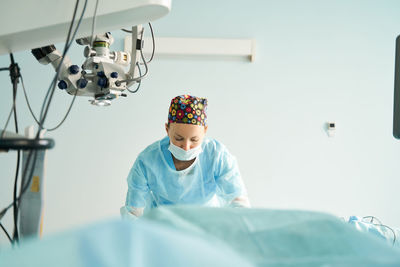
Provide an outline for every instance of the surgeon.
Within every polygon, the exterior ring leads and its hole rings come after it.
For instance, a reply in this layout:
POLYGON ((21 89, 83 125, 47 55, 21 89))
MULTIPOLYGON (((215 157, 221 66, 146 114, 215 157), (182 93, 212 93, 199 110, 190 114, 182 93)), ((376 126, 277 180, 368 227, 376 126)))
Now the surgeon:
POLYGON ((125 206, 121 208, 122 217, 137 218, 151 208, 163 205, 190 205, 220 207, 228 206, 235 207, 250 207, 245 187, 242 181, 237 162, 224 145, 216 140, 205 137, 208 128, 207 123, 207 99, 188 95, 180 95, 171 100, 167 122, 165 125, 166 137, 150 145, 140 153, 131 169, 127 179, 128 187, 125 206))

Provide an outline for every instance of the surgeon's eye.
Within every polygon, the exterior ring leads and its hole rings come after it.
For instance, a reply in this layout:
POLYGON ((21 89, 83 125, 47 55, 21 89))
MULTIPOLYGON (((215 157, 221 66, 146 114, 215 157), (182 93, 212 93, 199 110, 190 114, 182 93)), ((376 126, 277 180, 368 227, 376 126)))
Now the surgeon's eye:
POLYGON ((198 142, 200 140, 196 139, 191 139, 192 142, 198 142))
POLYGON ((175 140, 178 141, 183 141, 183 138, 181 138, 175 137, 175 140))

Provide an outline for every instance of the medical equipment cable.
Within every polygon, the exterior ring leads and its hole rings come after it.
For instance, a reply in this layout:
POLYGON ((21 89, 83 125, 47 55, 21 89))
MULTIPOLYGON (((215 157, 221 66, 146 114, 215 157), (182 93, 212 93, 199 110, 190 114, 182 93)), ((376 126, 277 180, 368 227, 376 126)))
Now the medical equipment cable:
POLYGON ((11 243, 13 243, 13 242, 9 234, 2 224, 0 222, 0 226, 4 232, 11 243))
POLYGON ((95 10, 94 13, 92 23, 92 28, 91 35, 90 43, 89 45, 91 49, 93 44, 94 33, 96 21, 97 12, 98 6, 98 2, 100 1, 96 0, 95 10))
POLYGON ((152 54, 149 60, 148 62, 147 60, 147 64, 151 62, 153 59, 155 51, 155 41, 153 29, 151 23, 149 22, 148 24, 151 32, 152 38, 152 54))
MULTIPOLYGON (((5 125, 2 132, 1 137, 2 138, 4 138, 6 130, 7 127, 11 117, 12 113, 14 113, 14 120, 16 121, 17 120, 16 115, 16 92, 17 88, 16 87, 16 83, 18 83, 18 78, 20 77, 20 73, 19 69, 18 64, 15 63, 14 58, 12 53, 10 53, 10 59, 11 63, 9 67, 7 68, 2 68, 2 70, 9 70, 10 74, 11 81, 13 86, 13 103, 8 117, 5 125)), ((17 122, 15 122, 16 125, 16 130, 18 134, 18 131, 17 122)))
MULTIPOLYGON (((130 93, 134 93, 138 92, 139 89, 141 85, 141 80, 139 80, 138 85, 136 89, 132 91, 128 88, 127 89, 130 93)), ((141 76, 141 69, 139 64, 137 62, 136 65, 138 68, 139 72, 139 76, 141 76)))
MULTIPOLYGON (((20 73, 19 68, 17 63, 15 63, 13 54, 10 52, 10 59, 11 63, 8 69, 10 73, 11 82, 12 82, 13 97, 13 101, 12 108, 3 131, 2 136, 3 137, 8 124, 12 113, 14 114, 14 121, 16 134, 20 133, 19 132, 18 125, 18 121, 16 105, 17 90, 19 81, 20 73)), ((13 202, 13 216, 14 228, 13 239, 18 240, 19 235, 18 234, 17 221, 18 223, 18 208, 17 203, 13 202)), ((20 161, 20 150, 17 150, 17 160, 15 176, 13 195, 13 200, 15 200, 17 193, 18 177, 20 161)))
MULTIPOLYGON (((22 176, 23 178, 26 176, 26 172, 28 168, 31 158, 33 152, 34 154, 33 162, 28 182, 23 187, 20 191, 20 193, 16 200, 16 202, 18 202, 29 186, 30 183, 32 179, 33 170, 33 166, 35 165, 37 157, 37 151, 31 150, 28 155, 26 163, 22 176)), ((11 203, 0 212, 0 221, 11 207, 14 205, 14 201, 11 203)))
POLYGON ((7 127, 10 119, 13 112, 14 102, 9 113, 9 116, 8 117, 5 125, 0 136, 0 139, 4 138, 6 130, 7 127))
POLYGON ((150 63, 153 59, 155 52, 155 41, 153 29, 151 24, 149 21, 149 25, 152 37, 152 42, 153 46, 151 58, 150 59, 147 63, 150 63))
POLYGON ((72 108, 77 95, 78 90, 76 90, 75 95, 74 95, 70 105, 67 111, 67 112, 64 117, 58 125, 52 128, 43 128, 46 129, 48 131, 53 131, 59 128, 64 122, 68 116, 72 108))
POLYGON ((13 240, 14 238, 17 242, 19 240, 18 221, 19 204, 15 201, 17 197, 18 178, 20 162, 20 150, 18 150, 17 153, 17 164, 16 169, 14 186, 13 195, 13 203, 14 201, 13 208, 14 227, 13 240))
POLYGON ((390 227, 386 225, 382 224, 382 223, 377 217, 373 216, 365 216, 361 219, 365 220, 363 219, 371 219, 370 222, 372 224, 376 226, 380 226, 390 229, 393 234, 393 246, 395 245, 397 237, 395 231, 390 227), (373 220, 375 220, 379 222, 378 224, 373 222, 373 220))
MULTIPOLYGON (((20 193, 17 199, 11 203, 5 208, 0 212, 0 222, 1 220, 7 212, 14 204, 15 203, 19 204, 19 202, 22 196, 26 191, 32 179, 33 171, 34 170, 33 166, 35 166, 37 157, 37 151, 31 150, 28 155, 27 163, 26 163, 22 177, 23 177, 22 181, 24 181, 24 178, 29 165, 32 153, 34 153, 34 157, 33 162, 29 176, 28 184, 27 182, 20 191, 20 193)), ((18 245, 19 239, 14 239, 13 237, 13 244, 15 244, 14 240, 18 245)))
POLYGON ((382 224, 373 224, 376 226, 380 226, 388 228, 393 234, 393 246, 395 245, 397 236, 396 235, 395 231, 390 227, 386 225, 382 224))
POLYGON ((382 223, 377 217, 373 216, 365 216, 361 219, 365 220, 363 219, 371 219, 370 222, 371 223, 373 223, 373 220, 375 220, 379 222, 379 224, 383 224, 382 223))
MULTIPOLYGON (((18 178, 20 162, 20 150, 17 150, 17 162, 15 176, 13 195, 13 203, 14 201, 13 208, 14 227, 13 240, 19 241, 18 222, 18 206, 16 202, 15 201, 17 196, 18 178)), ((17 72, 11 75, 15 75, 16 76, 12 77, 13 85, 13 100, 14 104, 13 106, 14 114, 15 130, 17 134, 19 133, 18 124, 16 105, 17 91, 19 79, 19 70, 17 70, 17 72)), ((15 64, 12 52, 10 55, 12 64, 13 65, 15 64)), ((16 68, 18 69, 18 67, 16 64, 16 68)))
MULTIPOLYGON (((0 136, 0 140, 1 139, 4 137, 6 129, 8 125, 10 119, 13 112, 14 105, 14 101, 13 100, 13 104, 10 111, 4 127, 0 136)), ((5 71, 10 70, 10 67, 6 67, 4 68, 0 68, 0 71, 5 71)))
MULTIPOLYGON (((33 118, 38 125, 39 125, 39 122, 33 112, 28 98, 27 95, 23 80, 22 76, 21 74, 21 78, 23 90, 26 102, 29 110, 33 118)), ((60 127, 67 117, 74 103, 78 91, 75 92, 77 93, 75 93, 72 101, 66 114, 61 122, 55 127, 49 129, 47 128, 42 128, 48 131, 53 131, 60 127)))
MULTIPOLYGON (((144 50, 140 49, 141 58, 143 62, 143 64, 145 67, 145 72, 142 76, 141 74, 141 70, 139 73, 140 74, 139 77, 134 79, 135 80, 142 81, 140 80, 148 74, 148 66, 144 56, 143 51, 144 50)), ((142 34, 143 36, 143 31, 142 34)))
MULTIPOLYGON (((4 130, 3 129, 2 138, 6 130, 11 114, 14 113, 14 117, 15 129, 17 135, 19 133, 18 124, 18 119, 17 115, 16 102, 17 92, 20 75, 20 71, 17 63, 15 63, 14 58, 12 53, 10 53, 10 59, 11 63, 9 68, 13 91, 13 103, 11 111, 4 130)), ((19 241, 19 234, 17 224, 18 226, 18 206, 15 201, 17 196, 18 178, 20 162, 20 150, 17 150, 17 161, 15 174, 13 194, 13 223, 14 225, 13 240, 19 241)), ((2 217, 4 214, 2 211, 2 217)))
POLYGON ((33 118, 36 122, 38 125, 39 123, 39 121, 38 120, 34 114, 34 113, 31 107, 26 91, 24 84, 22 74, 21 77, 21 81, 24 94, 27 105, 30 112, 33 118))
MULTIPOLYGON (((7 127, 12 114, 14 111, 14 115, 16 131, 18 132, 18 126, 16 114, 16 88, 15 83, 17 81, 12 79, 13 85, 13 103, 5 126, 2 132, 1 137, 2 138, 4 137, 5 133, 7 127)), ((16 175, 15 179, 13 196, 15 196, 16 192, 16 190, 15 186, 17 182, 19 166, 20 158, 20 150, 18 150, 17 158, 16 175)), ((13 205, 14 209, 13 219, 14 227, 14 235, 18 236, 18 232, 16 230, 15 232, 16 218, 16 212, 15 205, 13 205)), ((10 237, 8 233, 1 223, 0 222, 1 227, 7 236, 11 243, 12 243, 12 239, 10 237)), ((4 209, 0 214, 0 220, 5 214, 4 209)), ((11 73, 11 64, 9 68, 3 68, 0 70, 10 70, 11 73)), ((10 56, 13 63, 13 57, 10 56)))
MULTIPOLYGON (((8 118, 5 126, 1 135, 1 138, 3 138, 10 119, 13 112, 14 116, 15 130, 17 135, 19 133, 17 112, 16 105, 17 90, 20 76, 20 70, 17 63, 15 63, 13 54, 10 52, 10 59, 11 63, 8 69, 10 73, 11 83, 12 81, 13 97, 13 102, 11 112, 8 118)), ((19 236, 17 224, 18 224, 18 206, 15 201, 17 193, 18 179, 19 170, 20 162, 20 150, 17 150, 17 160, 15 176, 14 184, 13 197, 13 221, 14 225, 13 240, 18 240, 19 236)))

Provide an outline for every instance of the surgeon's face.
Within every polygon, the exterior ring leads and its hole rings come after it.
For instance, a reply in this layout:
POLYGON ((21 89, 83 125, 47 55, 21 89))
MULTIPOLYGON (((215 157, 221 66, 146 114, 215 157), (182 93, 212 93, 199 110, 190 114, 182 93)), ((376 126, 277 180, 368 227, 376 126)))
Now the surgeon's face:
POLYGON ((172 143, 177 146, 187 151, 200 145, 203 140, 207 130, 207 126, 202 126, 194 125, 179 123, 170 123, 169 128, 167 123, 165 126, 167 133, 172 143))

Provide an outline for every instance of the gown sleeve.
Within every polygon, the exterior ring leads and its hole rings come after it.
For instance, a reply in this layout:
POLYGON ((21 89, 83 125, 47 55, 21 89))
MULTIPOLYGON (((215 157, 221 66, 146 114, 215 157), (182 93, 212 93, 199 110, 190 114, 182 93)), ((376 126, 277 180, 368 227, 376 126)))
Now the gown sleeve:
POLYGON ((216 149, 217 159, 215 171, 215 180, 217 184, 217 195, 224 200, 228 204, 237 197, 242 196, 248 196, 243 182, 241 176, 237 162, 235 157, 229 153, 225 146, 217 142, 215 147, 216 149))
POLYGON ((127 178, 128 186, 128 191, 126 199, 126 207, 142 208, 146 207, 146 203, 150 196, 150 190, 148 184, 147 179, 145 175, 146 173, 144 165, 139 156, 135 162, 129 173, 127 178))

